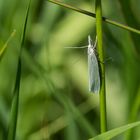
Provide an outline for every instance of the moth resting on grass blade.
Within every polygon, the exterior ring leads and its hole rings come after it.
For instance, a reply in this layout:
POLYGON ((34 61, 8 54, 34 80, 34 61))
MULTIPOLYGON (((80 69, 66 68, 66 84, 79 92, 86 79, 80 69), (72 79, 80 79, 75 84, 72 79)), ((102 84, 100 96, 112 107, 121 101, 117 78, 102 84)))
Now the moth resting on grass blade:
MULTIPOLYGON (((90 36, 89 34, 88 39, 88 48, 87 52, 88 56, 88 67, 89 83, 89 92, 98 93, 99 93, 100 89, 100 80, 99 65, 98 60, 95 53, 96 53, 95 51, 97 43, 97 36, 94 44, 94 46, 90 36)), ((87 45, 86 47, 84 46, 82 47, 65 47, 68 48, 87 48, 87 45)))

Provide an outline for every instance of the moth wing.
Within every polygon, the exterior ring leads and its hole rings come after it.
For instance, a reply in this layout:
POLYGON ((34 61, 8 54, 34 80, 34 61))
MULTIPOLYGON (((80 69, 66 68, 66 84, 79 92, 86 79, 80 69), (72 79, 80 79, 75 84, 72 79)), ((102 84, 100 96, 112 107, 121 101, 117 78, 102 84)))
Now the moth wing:
POLYGON ((89 79, 89 91, 95 93, 99 93, 100 87, 100 81, 99 68, 98 61, 94 52, 94 50, 92 53, 88 54, 88 65, 89 79))

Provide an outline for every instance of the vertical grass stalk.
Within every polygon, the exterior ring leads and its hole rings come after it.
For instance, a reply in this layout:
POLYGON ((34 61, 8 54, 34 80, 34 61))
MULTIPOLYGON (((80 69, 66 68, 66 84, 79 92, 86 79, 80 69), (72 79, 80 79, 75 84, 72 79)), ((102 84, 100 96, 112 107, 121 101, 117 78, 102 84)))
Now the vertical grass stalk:
POLYGON ((95 4, 96 20, 96 25, 97 39, 98 43, 97 44, 98 54, 99 52, 100 70, 101 83, 100 98, 100 130, 102 134, 104 132, 107 131, 107 122, 106 107, 106 98, 105 83, 105 73, 104 58, 103 46, 102 39, 102 15, 101 0, 96 0, 95 4))
POLYGON ((12 107, 11 108, 10 121, 9 125, 8 132, 7 140, 15 140, 16 138, 16 134, 17 122, 18 116, 19 100, 20 85, 21 77, 21 59, 22 49, 24 45, 25 35, 26 29, 28 18, 29 11, 30 7, 30 0, 29 2, 26 14, 24 25, 22 36, 20 47, 20 50, 18 59, 18 63, 16 77, 15 85, 13 93, 12 107))

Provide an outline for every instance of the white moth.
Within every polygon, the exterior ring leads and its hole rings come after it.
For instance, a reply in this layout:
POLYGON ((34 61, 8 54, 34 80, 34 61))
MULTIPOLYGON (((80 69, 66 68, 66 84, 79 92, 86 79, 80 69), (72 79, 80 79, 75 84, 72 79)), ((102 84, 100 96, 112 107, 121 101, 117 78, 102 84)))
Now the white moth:
MULTIPOLYGON (((90 36, 88 36, 88 51, 87 49, 88 57, 88 66, 89 82, 89 92, 98 93, 99 93, 100 89, 100 81, 99 66, 98 61, 95 53, 95 49, 97 44, 97 36, 94 44, 94 46, 90 36)), ((86 47, 84 46, 82 47, 65 47, 68 48, 87 48, 87 45, 86 47)))
POLYGON ((89 91, 95 93, 99 93, 100 89, 100 80, 99 67, 97 58, 95 53, 95 49, 97 44, 97 37, 93 46, 93 43, 90 36, 88 36, 88 44, 89 42, 88 49, 88 65, 89 81, 89 91))

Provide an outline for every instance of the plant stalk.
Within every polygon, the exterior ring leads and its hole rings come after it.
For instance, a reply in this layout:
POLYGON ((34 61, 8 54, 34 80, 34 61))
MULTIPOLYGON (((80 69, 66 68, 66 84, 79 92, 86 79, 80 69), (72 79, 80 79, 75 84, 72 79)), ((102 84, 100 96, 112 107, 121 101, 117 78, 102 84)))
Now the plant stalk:
POLYGON ((105 67, 103 61, 104 63, 104 54, 103 49, 102 34, 102 15, 101 0, 96 0, 95 3, 96 20, 96 24, 97 40, 97 46, 99 57, 99 62, 100 62, 102 63, 99 63, 100 73, 101 84, 100 95, 100 129, 101 133, 106 132, 107 130, 107 125, 106 104, 106 97, 105 82, 105 67))

